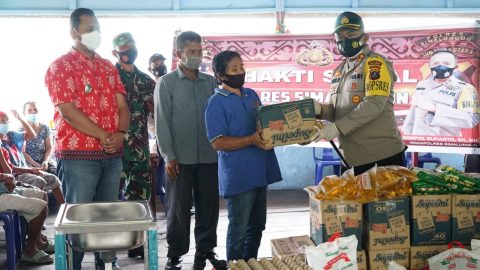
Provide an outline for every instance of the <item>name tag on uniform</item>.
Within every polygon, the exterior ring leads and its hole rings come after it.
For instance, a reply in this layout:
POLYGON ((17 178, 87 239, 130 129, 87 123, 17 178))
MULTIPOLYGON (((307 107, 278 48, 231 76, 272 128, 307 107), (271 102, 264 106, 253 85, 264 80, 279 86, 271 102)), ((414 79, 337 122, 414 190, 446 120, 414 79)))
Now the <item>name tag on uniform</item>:
POLYGON ((459 94, 455 91, 452 91, 445 88, 437 90, 437 91, 432 97, 432 101, 435 101, 433 102, 444 104, 448 106, 452 106, 454 103, 456 99, 457 94, 459 94))

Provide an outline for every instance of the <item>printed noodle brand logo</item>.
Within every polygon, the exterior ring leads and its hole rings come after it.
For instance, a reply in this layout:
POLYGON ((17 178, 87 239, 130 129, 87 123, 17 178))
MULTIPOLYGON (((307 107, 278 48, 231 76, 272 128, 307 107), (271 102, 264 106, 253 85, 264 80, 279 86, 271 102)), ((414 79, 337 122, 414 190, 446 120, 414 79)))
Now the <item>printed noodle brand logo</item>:
POLYGON ((394 235, 396 236, 391 236, 387 237, 379 238, 374 239, 374 245, 382 245, 382 246, 394 244, 404 244, 408 238, 408 236, 404 236, 394 235))
MULTIPOLYGON (((348 205, 344 205, 344 212, 347 213, 357 213, 358 211, 357 206, 353 207, 353 206, 346 204, 348 205)), ((333 213, 335 216, 337 213, 337 206, 335 205, 328 205, 323 212, 326 213, 333 213)))
POLYGON ((283 120, 277 120, 275 121, 269 121, 268 126, 271 130, 274 130, 283 131, 284 127, 284 123, 283 120))
POLYGON ((423 251, 417 251, 413 256, 412 260, 413 259, 420 259, 425 260, 425 261, 434 256, 438 254, 440 252, 436 251, 427 251, 421 252, 423 251))
POLYGON ((275 134, 271 136, 272 141, 272 145, 278 142, 286 143, 286 142, 294 140, 303 139, 307 140, 307 139, 311 138, 315 131, 315 129, 308 129, 304 130, 298 129, 296 131, 281 133, 275 134))
POLYGON ((407 257, 406 253, 394 252, 396 253, 390 254, 377 254, 374 259, 373 261, 378 262, 396 261, 405 260, 407 259, 407 257))
POLYGON ((375 232, 380 232, 385 233, 387 231, 388 227, 389 226, 385 223, 380 223, 382 224, 373 224, 372 226, 372 230, 375 232))
POLYGON ((467 210, 471 208, 480 208, 480 200, 474 201, 470 200, 466 200, 462 199, 456 205, 456 207, 466 208, 467 210))
POLYGON ((424 208, 428 210, 429 208, 434 207, 438 208, 439 207, 448 207, 449 205, 448 200, 444 200, 438 199, 436 200, 419 200, 417 204, 416 205, 417 208, 424 208))

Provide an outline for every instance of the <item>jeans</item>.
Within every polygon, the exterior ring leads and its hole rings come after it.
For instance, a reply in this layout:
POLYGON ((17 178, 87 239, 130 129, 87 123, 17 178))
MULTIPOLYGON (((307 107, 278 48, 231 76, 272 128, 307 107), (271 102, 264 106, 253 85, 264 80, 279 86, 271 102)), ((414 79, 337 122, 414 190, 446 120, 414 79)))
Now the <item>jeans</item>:
POLYGON ((226 244, 227 252, 227 261, 243 259, 246 261, 251 258, 257 258, 263 230, 265 229, 267 209, 267 186, 263 186, 243 193, 231 196, 225 196, 226 206, 227 206, 229 223, 227 233, 227 240, 226 244))
MULTIPOLYGON (((122 170, 122 162, 121 158, 113 158, 102 160, 75 160, 59 159, 57 167, 57 173, 62 181, 66 203, 84 203, 98 201, 116 201, 118 197, 119 186, 120 182, 120 177, 122 170)), ((84 252, 74 250, 73 255, 73 269, 77 270, 81 269, 81 263, 84 256, 84 252)))

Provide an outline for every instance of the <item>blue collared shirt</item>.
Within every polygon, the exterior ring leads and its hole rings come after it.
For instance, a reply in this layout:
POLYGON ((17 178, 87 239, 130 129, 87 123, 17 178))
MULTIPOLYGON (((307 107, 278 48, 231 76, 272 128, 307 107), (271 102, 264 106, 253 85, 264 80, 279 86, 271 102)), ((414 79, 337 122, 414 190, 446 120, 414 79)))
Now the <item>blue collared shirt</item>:
MULTIPOLYGON (((255 146, 251 145, 243 148, 231 151, 218 150, 219 184, 219 192, 221 196, 229 196, 238 194, 282 180, 281 174, 274 150, 265 151, 255 146)), ((205 111, 205 121, 208 139, 212 142, 222 136, 235 137, 242 137, 252 135, 256 130, 256 107, 261 105, 259 97, 252 89, 246 88, 241 88, 241 96, 236 95, 224 89, 217 88, 214 95, 209 99, 205 111)))
POLYGON ((157 142, 162 156, 167 163, 172 160, 176 160, 182 164, 217 163, 217 155, 207 139, 206 131, 204 121, 204 109, 209 97, 214 94, 214 90, 217 84, 215 78, 205 73, 198 72, 197 77, 194 81, 187 78, 183 73, 180 68, 161 77, 157 83, 154 91, 155 115, 157 142))

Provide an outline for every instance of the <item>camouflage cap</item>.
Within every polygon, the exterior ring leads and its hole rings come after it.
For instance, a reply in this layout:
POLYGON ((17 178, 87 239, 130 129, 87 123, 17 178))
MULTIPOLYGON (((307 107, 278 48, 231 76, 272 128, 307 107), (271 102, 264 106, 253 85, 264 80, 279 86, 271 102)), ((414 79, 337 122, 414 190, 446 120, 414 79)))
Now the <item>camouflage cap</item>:
POLYGON ((362 30, 363 32, 364 26, 363 21, 361 17, 357 14, 353 12, 347 12, 349 11, 341 13, 336 20, 334 33, 338 32, 341 29, 347 28, 357 30, 362 30))
POLYGON ((123 46, 129 42, 135 43, 135 42, 132 35, 128 32, 124 32, 119 34, 113 38, 113 43, 114 47, 119 47, 123 46))

